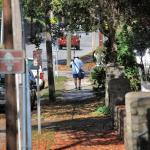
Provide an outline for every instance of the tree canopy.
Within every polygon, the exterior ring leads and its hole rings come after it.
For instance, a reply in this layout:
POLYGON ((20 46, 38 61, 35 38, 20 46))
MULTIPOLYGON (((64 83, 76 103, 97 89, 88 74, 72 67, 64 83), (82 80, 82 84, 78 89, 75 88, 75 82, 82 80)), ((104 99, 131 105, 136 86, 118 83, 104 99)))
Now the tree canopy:
MULTIPOLYGON (((149 9, 150 5, 150 1, 144 0, 79 0, 50 0, 46 1, 38 0, 33 1, 31 0, 24 0, 24 4, 25 12, 26 16, 34 16, 32 17, 40 22, 42 22, 44 18, 45 11, 51 10, 58 19, 57 27, 61 27, 61 24, 67 31, 68 25, 71 30, 83 30, 87 32, 89 31, 100 30, 104 35, 108 37, 108 40, 106 44, 108 52, 114 51, 116 48, 115 44, 117 43, 116 38, 116 34, 119 28, 120 31, 123 23, 131 27, 133 34, 133 45, 136 49, 140 44, 144 47, 149 47, 150 19, 150 13, 149 9), (64 20, 61 18, 65 18, 64 20)), ((54 32, 59 29, 55 27, 54 32)))

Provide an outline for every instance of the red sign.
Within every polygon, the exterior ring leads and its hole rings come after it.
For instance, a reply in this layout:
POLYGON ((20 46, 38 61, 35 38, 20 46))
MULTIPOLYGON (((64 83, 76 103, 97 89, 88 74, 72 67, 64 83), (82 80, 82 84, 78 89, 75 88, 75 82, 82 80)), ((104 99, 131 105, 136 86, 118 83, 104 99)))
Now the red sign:
POLYGON ((42 50, 38 49, 39 50, 34 50, 33 53, 33 64, 34 66, 38 66, 42 65, 42 59, 41 58, 42 50))
POLYGON ((24 54, 22 50, 0 50, 0 73, 8 74, 23 73, 24 71, 24 54))

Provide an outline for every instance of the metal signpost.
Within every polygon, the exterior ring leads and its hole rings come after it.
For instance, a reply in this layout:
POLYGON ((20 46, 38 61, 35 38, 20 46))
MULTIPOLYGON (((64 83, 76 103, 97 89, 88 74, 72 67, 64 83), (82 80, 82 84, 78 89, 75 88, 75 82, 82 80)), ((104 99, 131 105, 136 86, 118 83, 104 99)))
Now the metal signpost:
POLYGON ((42 52, 41 50, 36 50, 34 51, 33 52, 33 65, 36 66, 37 66, 37 111, 38 115, 37 113, 38 117, 38 134, 41 134, 41 117, 40 102, 40 94, 39 79, 39 66, 43 65, 42 64, 41 56, 42 52))

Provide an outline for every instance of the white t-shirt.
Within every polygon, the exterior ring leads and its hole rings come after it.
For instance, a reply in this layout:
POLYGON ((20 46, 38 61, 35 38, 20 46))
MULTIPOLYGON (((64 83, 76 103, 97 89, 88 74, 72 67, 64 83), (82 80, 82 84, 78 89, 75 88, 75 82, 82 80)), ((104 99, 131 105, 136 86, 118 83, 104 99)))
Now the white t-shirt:
POLYGON ((78 74, 80 69, 83 67, 83 63, 79 58, 75 58, 70 64, 72 67, 72 74, 78 74))

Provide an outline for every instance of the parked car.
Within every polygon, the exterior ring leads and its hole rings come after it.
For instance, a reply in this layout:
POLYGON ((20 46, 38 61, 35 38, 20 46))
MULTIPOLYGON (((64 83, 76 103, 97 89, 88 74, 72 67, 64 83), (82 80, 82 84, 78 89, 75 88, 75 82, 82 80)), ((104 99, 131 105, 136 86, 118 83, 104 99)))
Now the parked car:
POLYGON ((34 107, 37 100, 37 95, 36 94, 37 88, 36 81, 33 74, 31 70, 29 70, 29 79, 30 91, 30 95, 31 105, 31 109, 32 111, 34 107))
MULTIPOLYGON (((41 66, 39 66, 39 85, 40 89, 44 89, 45 86, 44 73, 41 66)), ((30 68, 35 78, 36 82, 37 85, 37 79, 38 81, 37 77, 38 79, 37 72, 38 67, 37 66, 33 66, 33 64, 30 68)))
MULTIPOLYGON (((73 47, 77 50, 80 50, 80 36, 76 34, 77 35, 72 35, 71 40, 71 47, 73 47)), ((67 38, 66 40, 67 35, 63 34, 59 37, 61 38, 58 38, 58 45, 59 49, 63 49, 62 48, 67 46, 67 38)))
POLYGON ((45 86, 44 71, 43 73, 42 66, 37 67, 39 66, 34 66, 33 63, 33 58, 28 58, 29 69, 31 70, 35 78, 36 82, 37 85, 37 76, 38 78, 37 73, 37 69, 39 69, 39 85, 40 89, 43 89, 45 86))
POLYGON ((0 74, 0 106, 3 105, 5 105, 6 102, 5 97, 6 90, 5 85, 5 75, 4 74, 0 74))
MULTIPOLYGON (((29 70, 29 78, 30 92, 29 90, 30 94, 31 105, 31 109, 32 111, 35 105, 35 103, 37 99, 36 90, 37 90, 36 81, 32 72, 29 70)), ((5 106, 6 102, 5 96, 6 92, 5 81, 5 76, 4 74, 0 74, 0 106, 5 106)))

